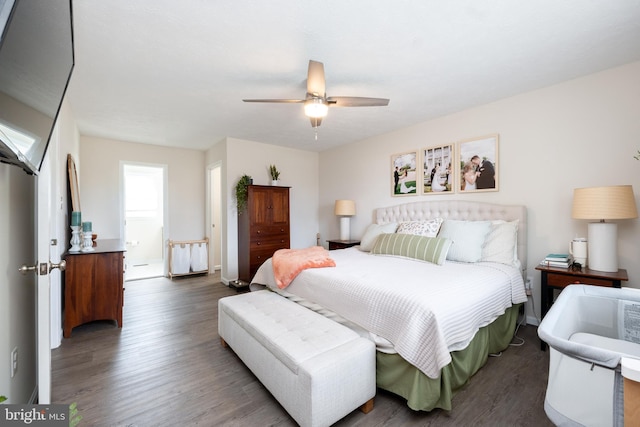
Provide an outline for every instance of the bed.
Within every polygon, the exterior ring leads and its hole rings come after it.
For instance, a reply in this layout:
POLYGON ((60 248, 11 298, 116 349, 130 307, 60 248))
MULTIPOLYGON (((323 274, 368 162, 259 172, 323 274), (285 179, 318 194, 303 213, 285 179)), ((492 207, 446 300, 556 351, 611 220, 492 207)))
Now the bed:
POLYGON ((367 229, 360 246, 327 252, 336 267, 304 269, 285 287, 276 280, 272 258, 261 266, 252 281, 251 290, 268 288, 290 299, 352 328, 376 343, 377 352, 376 386, 404 397, 410 409, 428 411, 438 407, 450 411, 453 396, 485 363, 489 354, 501 351, 508 346, 513 336, 520 304, 527 300, 522 276, 526 268, 526 207, 448 200, 417 202, 376 209, 373 222, 367 229))

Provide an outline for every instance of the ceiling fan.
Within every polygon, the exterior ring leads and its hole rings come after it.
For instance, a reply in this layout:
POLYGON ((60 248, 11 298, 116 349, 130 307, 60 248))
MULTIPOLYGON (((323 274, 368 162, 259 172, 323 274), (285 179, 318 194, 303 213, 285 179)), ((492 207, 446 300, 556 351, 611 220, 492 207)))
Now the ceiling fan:
POLYGON ((312 127, 317 128, 322 123, 322 118, 326 116, 329 107, 354 107, 377 106, 387 106, 390 99, 378 98, 341 96, 327 97, 325 90, 325 81, 324 66, 322 62, 310 60, 309 64, 307 82, 307 91, 305 99, 243 99, 244 102, 283 103, 300 103, 304 104, 305 115, 309 117, 311 122, 312 127))

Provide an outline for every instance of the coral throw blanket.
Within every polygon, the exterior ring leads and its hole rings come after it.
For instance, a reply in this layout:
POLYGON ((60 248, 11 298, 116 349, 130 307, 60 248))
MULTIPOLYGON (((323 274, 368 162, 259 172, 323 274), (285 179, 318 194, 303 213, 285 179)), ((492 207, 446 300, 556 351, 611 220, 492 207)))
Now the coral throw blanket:
POLYGON ((282 249, 278 250, 273 254, 272 261, 274 276, 278 288, 283 289, 287 287, 291 282, 302 270, 310 268, 329 267, 335 267, 335 262, 329 255, 329 251, 320 246, 316 246, 303 249, 282 249))

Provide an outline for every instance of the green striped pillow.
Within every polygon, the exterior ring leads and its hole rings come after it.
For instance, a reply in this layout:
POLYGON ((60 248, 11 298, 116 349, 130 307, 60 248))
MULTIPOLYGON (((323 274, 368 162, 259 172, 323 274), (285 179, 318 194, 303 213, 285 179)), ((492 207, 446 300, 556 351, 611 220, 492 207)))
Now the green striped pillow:
POLYGON ((415 235, 392 233, 394 234, 381 234, 377 239, 371 252, 372 254, 387 255, 391 255, 421 260, 441 265, 445 262, 446 257, 452 241, 446 238, 438 238, 415 235))

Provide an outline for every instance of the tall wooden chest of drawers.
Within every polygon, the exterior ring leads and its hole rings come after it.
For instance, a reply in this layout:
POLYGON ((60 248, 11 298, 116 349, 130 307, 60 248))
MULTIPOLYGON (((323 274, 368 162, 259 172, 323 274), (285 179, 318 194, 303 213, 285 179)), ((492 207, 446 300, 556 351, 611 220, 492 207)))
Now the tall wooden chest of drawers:
POLYGON ((247 208, 238 215, 238 259, 239 279, 248 283, 252 279, 260 265, 266 260, 271 257, 276 250, 290 247, 289 187, 250 185, 248 189, 247 208))

